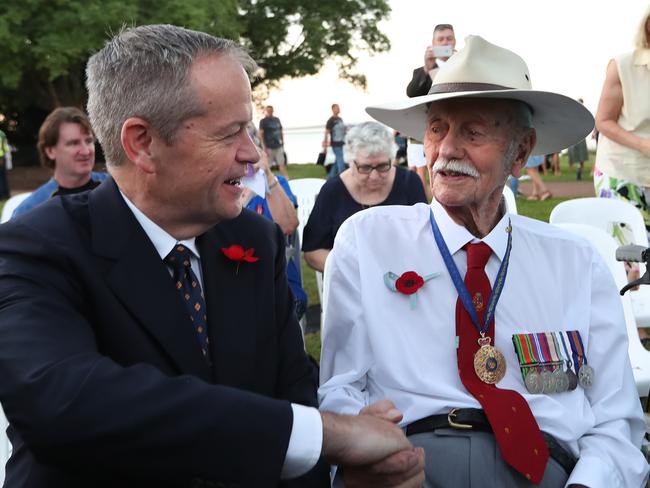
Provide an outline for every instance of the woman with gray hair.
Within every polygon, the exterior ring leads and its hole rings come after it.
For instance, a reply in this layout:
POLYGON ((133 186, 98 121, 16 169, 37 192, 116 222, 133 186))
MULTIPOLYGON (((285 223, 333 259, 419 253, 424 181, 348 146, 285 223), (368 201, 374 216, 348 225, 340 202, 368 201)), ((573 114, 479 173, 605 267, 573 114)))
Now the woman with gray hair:
POLYGON ((376 205, 410 205, 420 202, 427 202, 422 182, 415 173, 392 165, 393 145, 392 136, 384 126, 375 122, 364 122, 353 127, 347 134, 345 144, 347 161, 352 161, 350 167, 339 175, 327 181, 321 189, 304 230, 302 247, 306 262, 317 271, 323 271, 326 258, 333 246, 335 236, 342 223, 349 217, 359 211, 376 205))

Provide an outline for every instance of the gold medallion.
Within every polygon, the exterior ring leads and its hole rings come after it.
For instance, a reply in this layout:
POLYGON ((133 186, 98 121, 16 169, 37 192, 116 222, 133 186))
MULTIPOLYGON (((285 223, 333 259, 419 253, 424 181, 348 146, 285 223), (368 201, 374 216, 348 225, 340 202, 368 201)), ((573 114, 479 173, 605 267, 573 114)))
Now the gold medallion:
POLYGON ((482 382, 489 384, 496 384, 505 376, 506 366, 505 358, 501 352, 494 347, 490 345, 489 341, 482 341, 481 346, 474 356, 474 368, 477 375, 482 382))

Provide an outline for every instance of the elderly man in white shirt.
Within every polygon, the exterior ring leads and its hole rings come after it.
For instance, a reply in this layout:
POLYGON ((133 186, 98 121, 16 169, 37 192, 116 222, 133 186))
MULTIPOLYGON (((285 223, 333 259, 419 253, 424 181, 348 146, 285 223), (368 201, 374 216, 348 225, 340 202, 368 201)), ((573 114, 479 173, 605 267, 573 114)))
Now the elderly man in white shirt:
MULTIPOLYGON (((527 65, 518 55, 471 35, 464 49, 451 59, 426 96, 367 110, 369 114, 404 134, 424 140, 434 199, 430 205, 374 208, 354 215, 341 227, 325 269, 325 292, 328 296, 323 333, 319 399, 322 410, 377 415, 401 423, 413 444, 425 448, 427 486, 478 487, 544 486, 641 487, 650 469, 639 448, 646 429, 627 354, 627 339, 622 308, 613 279, 598 253, 585 241, 542 222, 506 213, 501 191, 509 174, 519 175, 530 153, 553 153, 583 138, 593 128, 593 118, 583 106, 563 95, 532 90, 527 65)), ((363 478, 355 469, 345 469, 338 478, 353 487, 363 478)))

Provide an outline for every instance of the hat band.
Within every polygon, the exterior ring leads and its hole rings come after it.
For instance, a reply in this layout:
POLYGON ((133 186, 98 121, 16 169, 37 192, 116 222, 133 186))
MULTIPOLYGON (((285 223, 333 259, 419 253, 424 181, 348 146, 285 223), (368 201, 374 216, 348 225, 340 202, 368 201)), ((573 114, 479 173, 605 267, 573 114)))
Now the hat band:
POLYGON ((449 93, 456 92, 479 91, 504 90, 509 90, 513 88, 500 85, 484 83, 459 82, 457 83, 441 83, 432 85, 428 93, 428 94, 449 93))

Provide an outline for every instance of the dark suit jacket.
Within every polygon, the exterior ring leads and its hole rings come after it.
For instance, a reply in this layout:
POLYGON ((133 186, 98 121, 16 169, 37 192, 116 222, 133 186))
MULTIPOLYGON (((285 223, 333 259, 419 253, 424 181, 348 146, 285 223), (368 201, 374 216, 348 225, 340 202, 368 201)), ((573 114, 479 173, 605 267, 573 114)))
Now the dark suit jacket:
MULTIPOLYGON (((408 97, 415 97, 427 95, 432 84, 432 80, 429 74, 424 71, 423 67, 419 67, 413 70, 412 78, 407 87, 406 92, 408 97)), ((438 70, 437 64, 434 64, 434 69, 438 70)))
POLYGON ((247 210, 234 220, 221 223, 196 239, 201 257, 213 367, 202 358, 191 323, 164 263, 120 195, 112 178, 93 192, 56 198, 0 228, 0 399, 10 422, 8 433, 15 451, 7 467, 7 486, 33 487, 302 486, 327 486, 327 473, 322 464, 304 477, 289 484, 279 480, 293 421, 290 402, 316 406, 317 377, 305 353, 285 275, 285 244, 280 228, 247 210), (259 262, 236 265, 219 250, 233 244, 254 247, 259 262))

